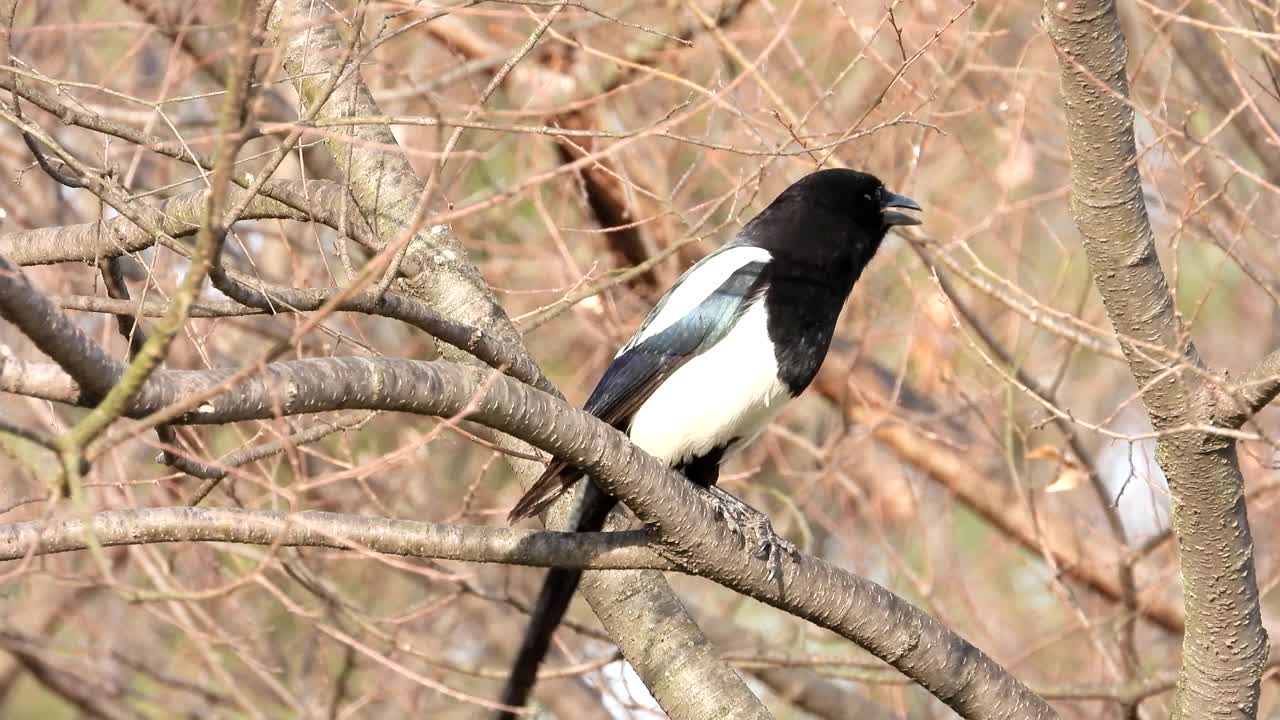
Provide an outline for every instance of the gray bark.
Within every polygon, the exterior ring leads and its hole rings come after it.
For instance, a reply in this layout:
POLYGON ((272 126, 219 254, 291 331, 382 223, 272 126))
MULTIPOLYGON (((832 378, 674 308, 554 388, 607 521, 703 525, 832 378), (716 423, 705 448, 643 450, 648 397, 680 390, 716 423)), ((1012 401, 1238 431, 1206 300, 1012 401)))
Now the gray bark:
MULTIPOLYGON (((252 376, 228 385, 229 371, 166 371, 158 373, 133 397, 125 414, 138 418, 217 388, 222 391, 176 419, 181 424, 215 424, 345 409, 378 409, 450 417, 467 409, 467 419, 523 439, 590 472, 605 490, 626 503, 660 537, 660 551, 687 572, 706 578, 830 630, 870 650, 967 718, 1056 718, 1055 711, 989 657, 926 614, 875 583, 853 575, 811 556, 784 560, 781 582, 768 580, 770 563, 757 557, 717 515, 702 491, 631 444, 621 433, 555 397, 494 372, 443 362, 345 357, 273 363, 252 376)), ((680 685, 673 679, 683 672, 680 639, 658 634, 647 641, 657 654, 643 659, 656 668, 666 663, 670 673, 656 678, 658 692, 699 694, 697 686, 680 685)), ((638 623, 641 631, 652 632, 648 616, 638 623)), ((600 579, 631 572, 594 573, 600 579)))
POLYGON ((1185 593, 1186 629, 1174 718, 1253 718, 1257 713, 1261 673, 1267 657, 1267 636, 1261 621, 1251 537, 1234 440, 1224 434, 1205 430, 1208 426, 1237 427, 1248 417, 1242 406, 1260 407, 1258 398, 1243 400, 1225 389, 1206 368, 1176 310, 1157 256, 1138 171, 1126 72, 1127 46, 1111 0, 1076 0, 1070 3, 1045 2, 1043 20, 1058 53, 1071 156, 1072 208, 1096 284, 1159 438, 1156 455, 1169 483, 1185 593))
MULTIPOLYGON (((664 710, 674 719, 767 718, 769 714, 737 673, 720 658, 658 572, 620 572, 606 575, 587 573, 581 592, 664 710)), ((409 251, 417 255, 417 266, 427 269, 416 276, 413 286, 419 296, 441 314, 476 327, 510 347, 523 348, 520 337, 448 225, 423 228, 409 227, 425 188, 401 152, 386 150, 399 145, 387 126, 363 125, 351 128, 348 136, 331 138, 327 144, 338 166, 345 174, 355 203, 373 231, 385 244, 408 232, 415 234, 409 251)), ((312 103, 346 47, 326 18, 310 17, 311 3, 278 0, 269 25, 304 105, 312 103)), ((357 74, 336 90, 316 119, 382 114, 357 74)), ((512 466, 526 484, 531 483, 542 470, 539 464, 511 459, 512 466)), ((443 348, 443 356, 466 362, 466 354, 443 348)), ((507 446, 526 450, 522 443, 503 440, 507 446)))
MULTIPOLYGON (((18 231, 0 235, 0 254, 23 266, 76 261, 89 262, 136 252, 154 246, 157 237, 124 217, 116 217, 106 221, 18 231)), ((262 195, 255 196, 241 217, 246 220, 272 218, 319 222, 348 234, 356 234, 353 227, 344 228, 337 210, 343 190, 341 186, 325 181, 298 182, 288 181, 271 181, 264 187, 276 195, 292 194, 312 199, 316 211, 304 212, 262 195)), ((137 205, 140 212, 145 212, 152 226, 165 235, 176 238, 195 235, 206 210, 208 194, 201 190, 174 196, 153 206, 137 205)), ((244 200, 245 190, 231 187, 227 202, 234 206, 244 200)), ((355 220, 347 220, 348 227, 355 220)))
POLYGON ((315 547, 362 550, 411 557, 549 567, 679 569, 648 547, 653 537, 648 531, 597 533, 566 533, 411 521, 314 511, 294 513, 223 508, 157 507, 132 510, 102 511, 85 518, 22 522, 0 525, 0 561, 87 549, 90 537, 103 547, 177 542, 222 542, 287 547, 315 547))

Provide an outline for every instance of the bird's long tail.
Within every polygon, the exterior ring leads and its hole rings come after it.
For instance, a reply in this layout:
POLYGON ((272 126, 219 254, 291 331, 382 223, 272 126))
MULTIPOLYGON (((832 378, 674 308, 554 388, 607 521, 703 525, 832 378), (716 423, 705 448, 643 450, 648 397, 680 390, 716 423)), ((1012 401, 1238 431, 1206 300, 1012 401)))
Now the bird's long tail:
MULTIPOLYGON (((547 653, 555 630, 563 618, 581 579, 582 571, 577 569, 552 568, 548 573, 530 616, 530 621, 501 698, 503 704, 514 707, 523 707, 528 700, 536 680, 539 667, 547 653)), ((582 491, 582 498, 578 501, 577 518, 571 529, 580 532, 595 532, 603 529, 605 520, 617 501, 598 490, 593 482, 587 480, 582 491)), ((494 720, 514 720, 515 714, 509 711, 498 711, 494 720)))

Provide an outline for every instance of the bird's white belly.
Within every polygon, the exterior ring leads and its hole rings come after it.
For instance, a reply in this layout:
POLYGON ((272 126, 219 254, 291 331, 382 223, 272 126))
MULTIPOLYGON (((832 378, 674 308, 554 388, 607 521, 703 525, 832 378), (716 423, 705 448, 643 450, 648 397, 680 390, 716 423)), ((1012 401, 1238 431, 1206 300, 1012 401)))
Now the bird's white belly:
POLYGON ((776 359, 767 332, 767 317, 763 301, 759 301, 746 311, 726 337, 672 374, 634 414, 629 432, 632 441, 647 452, 670 465, 675 465, 706 453, 734 438, 741 438, 730 451, 746 444, 773 419, 791 397, 787 387, 779 380, 776 359))

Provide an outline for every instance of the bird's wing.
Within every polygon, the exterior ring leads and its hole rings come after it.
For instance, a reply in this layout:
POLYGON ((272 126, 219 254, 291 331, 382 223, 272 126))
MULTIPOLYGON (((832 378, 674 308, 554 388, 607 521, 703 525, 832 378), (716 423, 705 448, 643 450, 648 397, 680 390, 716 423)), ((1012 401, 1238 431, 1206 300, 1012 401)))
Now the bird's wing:
MULTIPOLYGON (((606 370, 584 407, 586 411, 619 429, 625 429, 632 416, 663 382, 682 365, 720 341, 749 307, 758 300, 768 286, 769 253, 758 248, 730 245, 705 258, 685 273, 660 301, 606 370)), ((511 511, 510 519, 532 516, 542 511, 582 475, 562 460, 554 459, 543 474, 511 511)))

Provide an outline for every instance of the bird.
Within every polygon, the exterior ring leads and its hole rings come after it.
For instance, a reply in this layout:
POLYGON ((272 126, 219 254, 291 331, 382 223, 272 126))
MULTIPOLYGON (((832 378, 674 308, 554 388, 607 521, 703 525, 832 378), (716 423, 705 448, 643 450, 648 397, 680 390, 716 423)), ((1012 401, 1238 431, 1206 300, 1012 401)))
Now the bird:
MULTIPOLYGON (((780 550, 795 554, 794 547, 775 535, 765 516, 715 485, 723 462, 752 441, 786 405, 811 383, 827 354, 840 313, 854 285, 892 227, 921 224, 918 218, 898 210, 922 210, 912 198, 889 191, 877 176, 849 169, 831 168, 811 172, 790 185, 727 242, 688 269, 661 298, 609 364, 585 404, 585 411, 628 435, 630 441, 708 492, 718 514, 738 528, 746 523, 760 541, 755 554, 770 561, 771 579, 780 569, 780 550)), ((561 623, 583 571, 552 567, 544 581, 500 701, 517 709, 527 702, 556 627, 561 623)), ((583 471, 555 458, 508 514, 512 522, 541 513, 583 478, 583 471)), ((568 529, 580 532, 600 532, 617 501, 588 480, 576 496, 568 529)), ((515 713, 500 709, 496 720, 511 720, 515 713)))

